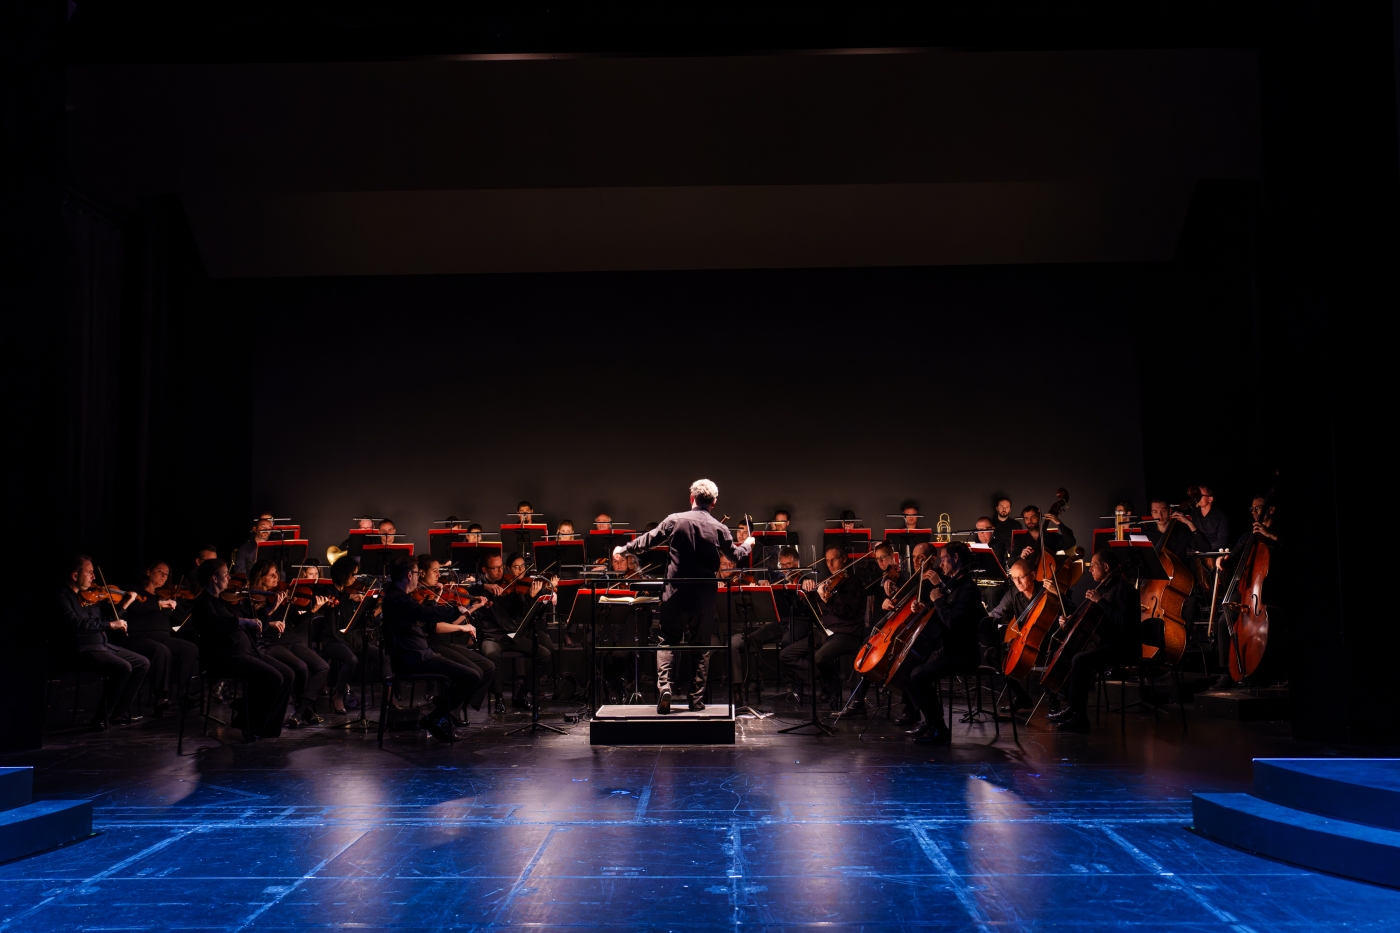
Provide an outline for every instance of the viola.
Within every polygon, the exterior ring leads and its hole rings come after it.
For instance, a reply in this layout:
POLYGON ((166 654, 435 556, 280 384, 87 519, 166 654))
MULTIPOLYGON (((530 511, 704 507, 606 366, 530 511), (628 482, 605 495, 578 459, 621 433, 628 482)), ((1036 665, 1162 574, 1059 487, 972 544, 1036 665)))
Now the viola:
MULTIPOLYGON (((291 600, 292 605, 303 609, 314 605, 315 599, 319 596, 311 585, 304 584, 295 586, 291 600)), ((339 605, 339 600, 334 596, 324 596, 324 604, 334 607, 339 605)))

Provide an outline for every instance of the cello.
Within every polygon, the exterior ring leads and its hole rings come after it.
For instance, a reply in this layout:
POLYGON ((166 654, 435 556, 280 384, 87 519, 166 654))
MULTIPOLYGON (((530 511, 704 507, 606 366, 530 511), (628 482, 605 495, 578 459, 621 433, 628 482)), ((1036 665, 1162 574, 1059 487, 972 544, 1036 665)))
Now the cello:
POLYGON ((1040 592, 1008 627, 1004 639, 1008 644, 1004 661, 1003 671, 1006 677, 1022 678, 1032 672, 1049 637, 1052 627, 1063 611, 1058 592, 1043 586, 1040 592))
POLYGON ((1268 607, 1264 600, 1263 588, 1270 569, 1271 549, 1266 537, 1253 530, 1255 525, 1266 527, 1272 520, 1274 509, 1273 502, 1277 488, 1276 482, 1267 495, 1251 530, 1243 539, 1239 550, 1239 561, 1225 593, 1225 607, 1235 610, 1233 622, 1226 620, 1226 633, 1231 640, 1228 667, 1232 679, 1237 683, 1254 674, 1262 660, 1267 645, 1269 629, 1268 607))
POLYGON ((887 683, 903 630, 913 621, 913 610, 924 564, 918 564, 909 578, 890 599, 895 606, 867 639, 856 656, 854 663, 855 672, 868 680, 882 680, 887 683))
MULTIPOLYGON (((1047 691, 1062 692, 1071 672, 1073 658, 1083 650, 1097 631, 1105 615, 1093 600, 1086 599, 1067 623, 1065 635, 1052 655, 1042 674, 1041 682, 1047 691)), ((1097 592, 1118 578, 1122 567, 1113 567, 1093 589, 1097 592)))

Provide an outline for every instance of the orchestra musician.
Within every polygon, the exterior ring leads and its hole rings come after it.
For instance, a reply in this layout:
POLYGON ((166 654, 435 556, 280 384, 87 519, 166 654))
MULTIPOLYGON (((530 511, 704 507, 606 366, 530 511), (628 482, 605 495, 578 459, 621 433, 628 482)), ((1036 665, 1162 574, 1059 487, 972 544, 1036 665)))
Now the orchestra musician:
POLYGON ((518 504, 515 514, 518 518, 519 524, 530 524, 535 510, 531 504, 525 500, 521 500, 518 504))
MULTIPOLYGON (((344 715, 347 711, 346 700, 349 695, 350 680, 361 660, 351 645, 349 629, 353 619, 356 626, 366 626, 359 633, 361 637, 373 620, 362 610, 356 615, 364 596, 350 589, 358 568, 357 559, 347 554, 330 566, 329 579, 334 589, 335 605, 322 604, 316 623, 320 630, 320 655, 330 664, 329 681, 330 707, 333 713, 344 715)), ((361 638, 366 644, 366 663, 374 668, 380 659, 378 647, 361 638)))
POLYGON ((63 629, 60 644, 78 670, 97 672, 103 678, 103 691, 100 706, 88 725, 95 731, 105 731, 109 723, 125 725, 143 718, 131 712, 131 703, 149 670, 148 660, 138 653, 112 643, 107 635, 128 631, 122 615, 138 596, 129 592, 113 605, 113 597, 88 604, 79 594, 94 585, 95 573, 91 558, 80 554, 74 560, 67 583, 58 591, 58 608, 63 629))
MULTIPOLYGON (((1035 569, 1023 559, 1017 559, 1007 571, 1012 587, 995 605, 980 625, 979 638, 984 663, 1001 669, 1005 628, 1022 614, 1040 592, 1041 584, 1035 580, 1035 569)), ((1029 695, 1019 682, 1009 677, 1005 679, 1011 692, 1010 711, 1013 716, 1021 709, 1030 709, 1034 706, 1029 695)))
MULTIPOLYGON (((1259 495, 1251 500, 1251 529, 1239 538, 1230 549, 1230 555, 1222 560, 1222 576, 1228 581, 1230 572, 1223 569, 1243 556, 1246 550, 1247 537, 1252 534, 1275 552, 1279 539, 1277 530, 1275 506, 1267 504, 1266 496, 1259 495)), ((1229 656, 1233 649, 1231 634, 1239 607, 1231 602, 1238 594, 1225 594, 1217 629, 1218 660, 1225 671, 1213 685, 1211 690, 1227 690, 1249 685, 1236 683, 1230 673, 1229 656)), ((1285 632, 1281 625, 1270 628, 1267 658, 1283 657, 1285 632)), ((1257 669, 1249 681, 1258 682, 1265 674, 1257 669)))
MULTIPOLYGON (((325 720, 316 713, 315 704, 329 673, 329 664, 308 646, 301 618, 292 616, 288 592, 280 587, 280 573, 272 561, 259 561, 253 565, 248 574, 249 590, 276 594, 272 596, 245 595, 239 606, 240 611, 245 617, 256 618, 262 623, 259 644, 262 657, 282 663, 293 672, 293 697, 297 708, 286 718, 284 726, 295 729, 302 724, 320 724, 325 720)), ((325 596, 314 596, 310 611, 316 614, 325 603, 325 596)))
POLYGON ((464 539, 466 543, 480 543, 482 539, 483 529, 479 523, 470 523, 467 528, 464 539))
POLYGON ((124 615, 128 627, 122 645, 148 659, 154 705, 153 714, 160 718, 169 706, 171 689, 184 689, 198 672, 199 649, 193 641, 175 637, 172 627, 172 613, 178 608, 174 597, 162 598, 156 595, 169 582, 170 570, 165 561, 158 561, 147 567, 137 600, 129 605, 124 615))
POLYGON ((901 507, 900 511, 902 516, 906 530, 914 530, 918 529, 919 515, 919 508, 916 502, 912 500, 907 500, 901 507))
MULTIPOLYGON (((1227 515, 1221 510, 1216 510, 1213 506, 1214 498, 1212 488, 1204 484, 1192 489, 1198 492, 1194 505, 1183 512, 1172 513, 1193 531, 1203 535, 1207 546, 1205 550, 1217 551, 1226 549, 1230 543, 1227 515)), ((1192 490, 1188 490, 1188 496, 1192 494, 1192 490)))
MULTIPOLYGON (((1086 713, 1088 696, 1099 673, 1121 664, 1139 663, 1142 656, 1142 635, 1141 612, 1137 590, 1123 577, 1103 584, 1117 565, 1117 557, 1105 547, 1092 556, 1089 569, 1096 586, 1085 592, 1084 598, 1096 604, 1103 615, 1096 632, 1097 645, 1077 654, 1073 657, 1067 692, 1067 707, 1048 715, 1061 732, 1088 733, 1091 729, 1086 713)), ((1062 617, 1061 626, 1067 622, 1062 617)))
MULTIPOLYGON (((920 723, 921 713, 912 696, 903 687, 895 686, 901 700, 901 715, 895 719, 895 724, 901 726, 915 726, 920 723)), ((913 548, 911 554, 911 567, 909 573, 922 574, 930 559, 936 556, 938 550, 932 542, 919 542, 913 548)), ((882 610, 887 613, 898 608, 888 594, 881 604, 882 610)))
POLYGON ((593 522, 594 529, 598 531, 608 532, 612 532, 612 520, 609 514, 605 513, 599 513, 595 518, 593 522))
POLYGON ((1051 555, 1074 546, 1075 538, 1072 530, 1057 517, 1048 514, 1043 515, 1037 506, 1029 505, 1022 509, 1022 520, 1031 540, 1030 544, 1024 545, 1012 559, 1028 560, 1032 566, 1037 566, 1042 548, 1051 555))
MULTIPOLYGON (((851 572, 843 572, 850 561, 837 546, 825 550, 825 560, 830 576, 819 584, 809 579, 803 581, 802 586, 809 599, 815 597, 811 611, 818 613, 824 630, 833 633, 818 641, 815 660, 823 700, 834 710, 840 710, 837 662, 844 655, 854 655, 860 648, 864 624, 865 586, 851 572)), ((780 664, 801 683, 807 684, 809 675, 809 640, 794 641, 780 652, 780 664)), ((817 690, 818 685, 808 685, 817 690)))
POLYGON ((556 531, 556 539, 562 541, 579 540, 581 536, 575 532, 575 526, 571 519, 564 519, 559 522, 556 531))
MULTIPOLYGON (((751 657, 751 652, 761 650, 762 646, 771 642, 777 644, 780 650, 793 642, 794 631, 793 616, 795 605, 791 591, 779 590, 773 594, 779 613, 778 618, 749 632, 736 632, 731 637, 731 680, 738 688, 741 699, 739 705, 749 705, 747 699, 748 673, 755 669, 751 657)), ((784 544, 779 550, 777 561, 778 571, 786 576, 802 569, 796 547, 784 544)))
POLYGON ((397 534, 395 522, 385 517, 379 524, 378 529, 380 533, 381 543, 386 545, 396 543, 395 539, 397 534))
POLYGON ((200 564, 197 571, 200 593, 193 604, 191 622, 198 634, 202 662, 213 676, 239 677, 246 685, 244 696, 250 716, 244 720, 244 703, 235 703, 232 727, 244 729, 254 736, 268 738, 280 736, 294 682, 293 671, 281 662, 261 655, 256 644, 262 624, 257 618, 242 616, 220 595, 229 587, 231 578, 228 563, 215 557, 200 564))
POLYGON ((267 542, 270 538, 273 522, 270 517, 261 517, 255 522, 249 539, 239 546, 235 553, 232 572, 236 574, 247 574, 252 565, 257 561, 257 543, 267 542))
POLYGON ((1187 560, 1187 552, 1212 549, 1207 538, 1197 530, 1190 514, 1171 511, 1166 498, 1153 498, 1150 503, 1150 514, 1152 521, 1142 524, 1142 533, 1159 551, 1164 548, 1182 560, 1187 560), (1173 516, 1179 516, 1173 525, 1173 516))
MULTIPOLYGON (((489 681, 489 693, 493 697, 492 712, 500 714, 506 713, 499 673, 501 655, 505 652, 518 652, 529 658, 528 642, 517 644, 520 639, 511 639, 510 634, 516 629, 513 625, 508 628, 510 616, 505 601, 511 580, 507 579, 505 562, 499 554, 492 554, 481 567, 480 580, 468 589, 472 595, 489 596, 489 602, 473 612, 473 618, 477 629, 478 651, 495 666, 489 681)), ((549 662, 550 649, 541 643, 534 660, 542 667, 549 662)), ((513 704, 523 704, 524 697, 513 697, 513 704)))
POLYGON ((994 505, 995 515, 991 522, 994 532, 992 539, 997 558, 1005 566, 1010 562, 1009 553, 1012 543, 1013 531, 1023 530, 1023 524, 1012 516, 1012 500, 1004 496, 997 499, 994 505))
POLYGON ((950 744, 952 734, 942 717, 941 678, 974 672, 978 665, 979 632, 985 612, 970 574, 971 552, 966 542, 950 542, 938 550, 938 570, 925 566, 921 576, 934 587, 929 593, 933 616, 910 652, 911 658, 900 670, 909 672, 895 681, 905 680, 905 687, 924 716, 924 724, 914 733, 919 744, 950 744))
MULTIPOLYGON (((432 631, 426 633, 427 644, 439 655, 477 670, 481 680, 479 688, 467 700, 474 710, 480 710, 496 674, 496 663, 483 652, 470 646, 479 642, 477 627, 473 624, 474 614, 484 609, 490 601, 486 595, 477 595, 465 607, 466 617, 447 621, 440 621, 434 624, 432 631)), ((416 558, 419 574, 418 589, 441 595, 442 590, 440 562, 427 553, 416 558)), ((467 717, 464 709, 459 721, 456 717, 459 710, 454 706, 448 713, 454 718, 454 724, 466 724, 467 717)))
MULTIPOLYGON (((718 498, 718 485, 707 479, 699 479, 690 485, 690 510, 669 515, 653 529, 614 549, 614 554, 641 554, 657 540, 670 539, 666 583, 660 609, 661 645, 691 644, 720 645, 715 613, 717 589, 714 580, 722 555, 737 563, 748 555, 753 543, 736 546, 728 528, 710 514, 718 498)), ((658 714, 669 714, 672 702, 673 650, 657 651, 658 714)), ((712 650, 700 653, 688 702, 689 710, 703 710, 712 650)))
POLYGON ((478 691, 484 680, 480 670, 440 654, 428 643, 425 627, 441 624, 461 625, 467 614, 466 607, 437 604, 430 601, 418 602, 411 595, 419 584, 420 572, 414 557, 401 553, 390 562, 390 585, 385 587, 382 603, 383 623, 395 672, 402 674, 435 674, 448 678, 448 689, 434 697, 434 711, 419 724, 440 741, 450 741, 455 737, 451 711, 459 708, 478 691))
MULTIPOLYGON (((363 515, 355 518, 355 530, 366 531, 373 529, 374 525, 373 516, 363 515)), ((349 550, 351 545, 351 539, 347 537, 340 545, 341 550, 349 550)))

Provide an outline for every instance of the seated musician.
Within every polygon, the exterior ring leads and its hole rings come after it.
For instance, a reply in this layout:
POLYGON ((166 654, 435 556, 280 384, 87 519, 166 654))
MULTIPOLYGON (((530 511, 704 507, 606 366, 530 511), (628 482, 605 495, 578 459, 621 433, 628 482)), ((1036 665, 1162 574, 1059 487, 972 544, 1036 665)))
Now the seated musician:
POLYGON ((1195 530, 1191 517, 1187 514, 1178 512, 1175 522, 1169 504, 1165 498, 1153 498, 1150 503, 1150 514, 1152 521, 1143 524, 1142 532, 1159 551, 1164 548, 1183 560, 1187 560, 1187 551, 1204 551, 1211 549, 1206 537, 1195 530))
POLYGON ((235 552, 232 573, 237 574, 247 574, 252 565, 257 561, 257 545, 270 539, 273 522, 271 518, 263 517, 257 520, 253 527, 250 538, 241 545, 235 552))
MULTIPOLYGON (((374 528, 374 521, 372 516, 363 515, 355 518, 355 530, 363 531, 367 531, 374 528)), ((340 547, 343 550, 350 550, 351 540, 352 539, 348 538, 341 542, 340 547)))
MULTIPOLYGON (((181 596, 176 597, 176 607, 170 614, 172 625, 180 627, 174 634, 178 638, 197 645, 197 636, 193 626, 186 624, 190 618, 194 596, 181 596)), ((185 593, 197 595, 201 588, 196 578, 198 568, 204 561, 217 558, 218 554, 217 548, 212 545, 205 545, 196 552, 193 567, 182 577, 177 589, 185 591, 185 593)))
POLYGON ((378 528, 380 535, 381 543, 386 545, 396 543, 397 532, 395 523, 391 520, 386 518, 379 523, 378 528))
POLYGON ((1103 583, 1117 565, 1116 555, 1106 548, 1094 553, 1090 563, 1090 571, 1095 584, 1103 584, 1087 590, 1083 597, 1096 605, 1103 615, 1096 632, 1096 645, 1073 656, 1068 688, 1067 707, 1049 716, 1063 732, 1088 733, 1091 728, 1086 713, 1087 701, 1097 675, 1118 665, 1140 663, 1142 656, 1142 636, 1141 611, 1137 590, 1127 580, 1120 578, 1103 583))
POLYGON ((1042 514, 1037 506, 1029 505, 1022 509, 1022 519, 1030 538, 1030 543, 1022 547, 1019 554, 1014 555, 1012 559, 1022 559, 1030 561, 1033 566, 1037 567, 1042 547, 1052 555, 1071 547, 1076 543, 1072 530, 1056 517, 1042 514))
POLYGON ((1231 542, 1229 535, 1228 522, 1224 511, 1213 507, 1214 498, 1212 488, 1204 485, 1188 489, 1188 496, 1195 495, 1194 506, 1174 515, 1181 521, 1185 522, 1192 531, 1197 532, 1205 538, 1208 545, 1205 550, 1217 551, 1226 549, 1231 542))
MULTIPOLYGON (((557 586, 559 578, 556 574, 544 578, 537 575, 528 579, 529 589, 523 592, 516 588, 502 597, 499 602, 512 624, 512 630, 517 629, 546 588, 557 586)), ((542 649, 542 660, 558 649, 547 631, 547 605, 535 610, 535 624, 538 630, 538 641, 542 649)), ((527 563, 523 556, 513 552, 507 559, 507 571, 511 580, 526 580, 527 563)), ((527 628, 517 636, 516 642, 523 647, 530 640, 530 632, 527 628)))
POLYGON ((768 525, 768 530, 778 532, 789 533, 789 528, 791 523, 790 514, 786 509, 777 509, 774 514, 768 525))
MULTIPOLYGON (((293 698, 296 708, 284 722, 285 727, 296 728, 303 724, 321 724, 324 720, 315 712, 315 704, 329 673, 329 663, 309 647, 306 625, 300 615, 293 613, 288 592, 280 589, 280 574, 275 564, 269 561, 259 561, 249 570, 249 590, 276 594, 272 596, 247 595, 240 604, 239 612, 246 617, 257 618, 262 624, 259 645, 263 657, 281 663, 293 672, 293 698)), ((325 601, 324 597, 316 596, 311 607, 311 613, 319 612, 325 601)))
MULTIPOLYGON (((804 580, 802 585, 814 611, 820 615, 823 628, 832 632, 818 643, 815 661, 823 699, 834 709, 840 709, 838 662, 842 656, 855 654, 860 649, 864 626, 865 592, 862 583, 852 573, 844 573, 833 586, 830 578, 818 584, 811 580, 804 580)), ((780 663, 799 681, 817 690, 818 684, 807 684, 810 674, 809 645, 807 640, 789 644, 780 654, 780 663)), ((826 565, 833 578, 850 563, 839 548, 831 547, 824 552, 826 565)))
POLYGON ((559 522, 556 531, 556 540, 563 541, 579 540, 581 536, 575 532, 575 527, 573 522, 569 519, 564 519, 559 522))
POLYGON ((190 625, 195 626, 199 639, 201 659, 212 675, 222 677, 238 677, 246 682, 246 705, 251 715, 244 721, 244 702, 234 703, 233 727, 245 729, 254 736, 268 738, 280 736, 294 682, 293 671, 279 661, 261 655, 257 643, 262 624, 259 619, 241 614, 220 595, 228 588, 231 576, 227 562, 217 558, 200 563, 197 573, 200 592, 194 603, 190 625))
POLYGON ((521 500, 518 504, 517 509, 515 514, 518 518, 519 524, 530 524, 535 511, 529 501, 521 500))
POLYGON ((908 572, 903 568, 898 552, 887 541, 882 541, 872 550, 879 570, 879 575, 865 587, 866 594, 878 596, 882 602, 895 594, 908 578, 908 572))
MULTIPOLYGON (((1008 566, 1004 559, 1004 554, 996 541, 996 533, 992 518, 988 515, 977 518, 974 526, 975 532, 971 541, 991 548, 1002 567, 1008 566)), ((1010 588, 1003 582, 993 586, 984 585, 980 587, 983 605, 989 610, 1000 602, 1007 594, 1010 588)))
POLYGON ((319 629, 319 653, 330 666, 328 679, 331 712, 338 714, 346 714, 350 681, 360 662, 360 658, 351 646, 352 635, 356 644, 364 644, 367 656, 365 663, 376 670, 381 659, 378 646, 370 643, 363 635, 372 621, 362 609, 363 595, 349 588, 358 570, 357 559, 346 554, 330 566, 329 578, 334 590, 335 605, 323 604, 314 623, 319 629))
POLYGON ((383 623, 395 672, 400 675, 431 674, 446 676, 449 688, 434 697, 434 711, 419 724, 440 741, 451 741, 455 735, 450 712, 460 707, 476 694, 484 679, 478 669, 438 653, 428 642, 428 626, 436 629, 437 623, 462 624, 467 614, 465 607, 436 604, 429 601, 417 602, 411 595, 418 585, 420 574, 417 563, 413 557, 401 553, 390 564, 390 584, 385 587, 383 602, 383 623))
POLYGON ((994 530, 993 541, 997 559, 1006 567, 1013 559, 1019 559, 1019 555, 1015 556, 1009 555, 1014 530, 1023 530, 1022 522, 1012 517, 1012 499, 1002 496, 995 501, 995 515, 992 519, 992 526, 994 530))
MULTIPOLYGON (((487 696, 490 684, 495 678, 496 664, 477 647, 478 635, 473 616, 489 604, 489 598, 481 594, 465 607, 466 616, 447 622, 438 622, 426 636, 428 643, 438 654, 477 670, 481 678, 481 687, 467 700, 473 709, 479 710, 487 696)), ((420 576, 418 590, 440 595, 443 589, 440 562, 426 553, 416 558, 420 576)), ((467 718, 464 708, 459 719, 457 707, 453 707, 449 714, 454 717, 454 724, 466 724, 467 718)), ((426 602, 440 602, 435 596, 428 596, 426 602)))
MULTIPOLYGON (((1225 590, 1234 570, 1233 562, 1244 556, 1248 537, 1253 534, 1273 550, 1278 542, 1275 505, 1266 505, 1266 496, 1254 496, 1250 506, 1251 528, 1234 543, 1229 556, 1221 559, 1222 590, 1225 590)), ((1225 592, 1217 626, 1217 640, 1218 660, 1225 672, 1212 686, 1212 690, 1234 689, 1240 686, 1230 672, 1230 653, 1233 649, 1233 641, 1230 635, 1238 612, 1238 604, 1231 605, 1239 595, 1225 592)), ((1280 625, 1271 628, 1268 646, 1272 651, 1266 657, 1284 657, 1283 645, 1286 629, 1280 625)), ((1259 682, 1264 675, 1257 669, 1250 681, 1259 682)))
POLYGON ((902 681, 926 720, 916 733, 916 741, 922 744, 951 744, 951 732, 942 717, 941 678, 975 672, 979 664, 978 635, 981 622, 985 615, 974 580, 970 576, 971 551, 964 542, 951 542, 939 549, 937 570, 925 565, 922 578, 933 585, 928 597, 932 605, 932 617, 910 652, 910 657, 901 668, 897 684, 902 681))
POLYGON ((842 530, 848 532, 857 528, 859 523, 854 512, 848 509, 840 512, 840 524, 842 530))
MULTIPOLYGON (((739 705, 750 705, 747 700, 748 674, 758 669, 750 654, 761 650, 764 644, 775 643, 781 649, 792 642, 794 604, 791 591, 780 591, 773 594, 779 613, 777 618, 749 632, 736 632, 731 637, 732 682, 738 687, 739 705)), ((796 547, 785 545, 779 549, 777 564, 780 573, 789 574, 802 569, 796 547)))
MULTIPOLYGON (((901 704, 901 713, 894 723, 900 726, 914 726, 920 722, 921 713, 913 698, 906 689, 895 685, 901 704)), ((912 566, 909 571, 903 571, 907 577, 908 573, 921 574, 930 559, 936 555, 938 549, 930 542, 918 542, 911 551, 912 566)), ((881 609, 887 613, 897 608, 890 594, 881 601, 881 609)))
POLYGON ((903 519, 906 530, 917 530, 920 515, 917 503, 912 500, 907 500, 901 507, 900 511, 903 519))
POLYGON ((467 528, 464 539, 466 543, 470 543, 477 544, 481 542, 483 531, 482 526, 478 523, 470 523, 467 528))
MULTIPOLYGON (((983 663, 1001 669, 1005 628, 1020 616, 1040 592, 1041 584, 1035 580, 1034 569, 1024 560, 1015 560, 1007 573, 1013 586, 995 605, 980 625, 979 638, 982 651, 983 663)), ((1010 707, 1012 716, 1021 709, 1031 709, 1034 705, 1021 683, 1011 678, 1006 679, 1012 695, 1010 707)))
MULTIPOLYGON (((482 566, 478 581, 469 591, 474 595, 490 596, 490 602, 474 612, 473 617, 477 628, 478 650, 497 666, 489 683, 493 700, 492 711, 501 714, 506 713, 499 673, 501 655, 505 652, 521 653, 526 657, 530 656, 529 640, 510 638, 515 629, 503 600, 508 594, 505 562, 498 553, 490 556, 482 566)), ((551 651, 542 643, 535 659, 542 669, 549 659, 551 651)), ((524 704, 524 696, 517 698, 513 697, 513 702, 524 704)))
POLYGON ((612 520, 609 514, 605 513, 600 513, 594 518, 593 526, 595 531, 610 532, 613 530, 612 525, 612 520))
POLYGON ((145 657, 149 663, 155 716, 160 717, 169 706, 171 690, 186 690, 192 677, 198 673, 199 649, 193 641, 174 637, 172 614, 178 607, 174 597, 162 598, 156 595, 169 582, 170 570, 166 562, 158 561, 146 569, 138 600, 130 605, 124 616, 128 628, 123 646, 145 657))
POLYGON ((74 561, 66 584, 59 589, 57 605, 60 615, 61 637, 55 640, 55 646, 81 671, 94 671, 103 678, 103 691, 99 709, 88 724, 95 731, 104 731, 109 723, 128 724, 142 718, 131 713, 131 702, 150 668, 146 658, 136 652, 112 643, 107 636, 127 631, 127 624, 122 617, 125 611, 138 597, 130 592, 118 600, 106 599, 87 605, 79 594, 93 586, 95 575, 93 564, 86 555, 79 555, 74 561))

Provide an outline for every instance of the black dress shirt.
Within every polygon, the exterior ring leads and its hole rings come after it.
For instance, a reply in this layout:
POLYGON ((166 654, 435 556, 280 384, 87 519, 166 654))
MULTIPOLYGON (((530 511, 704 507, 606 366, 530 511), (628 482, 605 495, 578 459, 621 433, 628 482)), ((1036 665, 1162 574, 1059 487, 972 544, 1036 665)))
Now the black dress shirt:
POLYGON ((171 614, 159 607, 159 598, 151 594, 145 594, 145 601, 139 599, 131 604, 122 616, 128 624, 128 634, 132 636, 155 633, 170 635, 172 630, 171 614))
POLYGON ((238 574, 246 574, 257 559, 257 542, 251 538, 239 546, 234 556, 234 561, 231 573, 238 574))
POLYGON ((1020 550, 1027 546, 1035 549, 1027 560, 1033 569, 1039 560, 1041 547, 1047 548, 1052 555, 1074 546, 1077 542, 1071 528, 1063 524, 1048 526, 1043 519, 1039 525, 1040 535, 1039 541, 1028 535, 1015 554, 1010 554, 1010 561, 1021 559, 1020 550))
POLYGON ((1188 526, 1181 522, 1176 522, 1172 524, 1167 535, 1165 544, 1162 543, 1163 535, 1159 530, 1155 522, 1150 522, 1143 527, 1143 533, 1159 552, 1164 548, 1182 560, 1191 560, 1187 556, 1188 551, 1203 551, 1211 549, 1209 542, 1200 532, 1192 532, 1188 526))
POLYGON ((986 616, 975 581, 965 572, 951 579, 945 577, 939 587, 943 595, 934 603, 933 618, 938 624, 927 626, 925 632, 934 629, 933 636, 941 635, 943 648, 959 667, 976 667, 979 657, 979 624, 986 616))
POLYGON ((1023 524, 1015 518, 1002 519, 998 516, 992 516, 993 538, 991 544, 998 559, 1006 566, 1010 566, 1007 557, 1011 545, 1012 533, 1017 530, 1024 530, 1023 524))
POLYGON ((1201 515, 1197 509, 1191 509, 1190 513, 1198 531, 1208 545, 1207 550, 1222 550, 1229 546, 1230 541, 1227 517, 1224 511, 1213 507, 1209 515, 1201 515))
POLYGON ((809 595, 817 609, 823 612, 823 620, 833 632, 859 638, 863 636, 864 611, 866 599, 866 590, 863 584, 848 572, 837 585, 828 592, 829 598, 823 603, 815 591, 809 595))
POLYGON ((60 588, 57 599, 62 629, 62 643, 68 650, 81 651, 98 651, 107 650, 108 644, 109 618, 108 611, 110 607, 100 603, 84 605, 79 596, 71 587, 65 585, 60 588))
POLYGON ((455 607, 439 604, 419 603, 397 585, 391 584, 385 587, 383 599, 383 624, 392 637, 395 657, 416 660, 428 660, 436 655, 428 639, 435 631, 437 622, 456 622, 460 614, 455 607))
POLYGON ((738 564, 749 554, 756 539, 751 538, 742 545, 735 545, 729 528, 713 517, 708 509, 697 507, 688 511, 670 514, 655 528, 633 539, 623 546, 624 551, 639 555, 659 539, 669 538, 669 557, 667 569, 667 582, 662 599, 674 609, 706 618, 712 618, 717 591, 714 580, 719 569, 721 554, 738 564), (678 578, 708 578, 690 582, 671 582, 678 578))
POLYGON ((257 625, 255 621, 241 618, 232 606, 224 600, 205 591, 197 597, 192 608, 191 622, 195 627, 202 655, 206 651, 210 661, 238 654, 256 654, 257 625))

